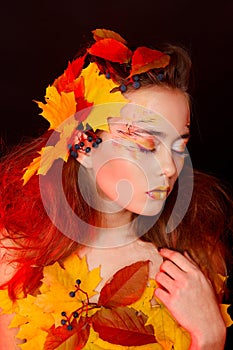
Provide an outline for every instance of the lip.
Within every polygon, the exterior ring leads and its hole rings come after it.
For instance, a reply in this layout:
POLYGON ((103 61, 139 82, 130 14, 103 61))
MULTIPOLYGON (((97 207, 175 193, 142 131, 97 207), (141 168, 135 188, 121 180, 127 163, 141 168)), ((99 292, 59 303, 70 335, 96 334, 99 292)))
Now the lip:
POLYGON ((170 191, 170 188, 167 186, 160 186, 150 191, 148 191, 146 192, 149 197, 154 200, 162 200, 166 199, 170 191))

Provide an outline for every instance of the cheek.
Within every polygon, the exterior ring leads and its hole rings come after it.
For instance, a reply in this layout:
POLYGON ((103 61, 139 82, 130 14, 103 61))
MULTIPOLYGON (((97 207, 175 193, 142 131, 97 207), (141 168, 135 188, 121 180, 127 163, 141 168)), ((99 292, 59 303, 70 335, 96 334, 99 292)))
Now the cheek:
POLYGON ((118 201, 120 200, 126 202, 127 198, 127 202, 140 192, 144 193, 148 186, 147 178, 142 168, 137 164, 128 160, 111 160, 106 163, 98 169, 95 169, 96 178, 96 182, 98 186, 111 200, 118 201))

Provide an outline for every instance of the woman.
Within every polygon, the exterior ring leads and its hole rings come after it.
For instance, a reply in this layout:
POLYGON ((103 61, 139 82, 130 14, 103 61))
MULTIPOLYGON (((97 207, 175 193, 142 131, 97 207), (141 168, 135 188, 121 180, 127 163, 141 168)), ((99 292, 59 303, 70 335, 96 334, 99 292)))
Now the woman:
POLYGON ((95 41, 84 53, 70 64, 64 73, 47 90, 45 104, 38 103, 50 124, 50 130, 46 135, 6 156, 3 160, 1 173, 2 183, 1 211, 2 247, 1 305, 3 312, 1 324, 5 337, 2 348, 43 349, 206 349, 224 349, 226 325, 231 323, 221 302, 224 295, 228 254, 226 242, 230 229, 230 212, 229 199, 217 180, 200 173, 193 174, 186 147, 190 134, 190 110, 189 81, 191 62, 186 52, 180 48, 169 46, 160 51, 144 47, 131 51, 122 37, 109 30, 97 30, 93 32, 95 41), (10 329, 6 328, 13 318, 10 329))

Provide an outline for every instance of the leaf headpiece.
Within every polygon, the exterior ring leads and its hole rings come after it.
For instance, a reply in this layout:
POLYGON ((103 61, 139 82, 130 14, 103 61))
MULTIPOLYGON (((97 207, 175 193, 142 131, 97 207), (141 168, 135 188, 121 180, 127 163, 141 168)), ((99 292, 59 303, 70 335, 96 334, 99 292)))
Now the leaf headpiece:
POLYGON ((38 106, 42 109, 41 115, 50 122, 50 126, 49 130, 56 130, 59 136, 54 145, 47 145, 38 152, 39 156, 32 161, 30 165, 25 168, 25 172, 23 176, 24 186, 35 173, 45 175, 51 167, 56 159, 60 158, 67 162, 69 154, 69 145, 76 129, 82 124, 82 128, 97 129, 108 131, 107 117, 119 117, 122 106, 128 102, 121 92, 126 91, 126 86, 117 82, 115 73, 110 64, 115 63, 127 66, 128 75, 126 81, 133 84, 134 88, 140 87, 137 76, 152 69, 161 69, 165 67, 169 64, 170 56, 159 51, 144 47, 139 47, 133 52, 127 47, 126 42, 120 35, 112 31, 103 29, 97 29, 92 32, 95 41, 93 45, 86 49, 85 53, 71 62, 63 74, 56 79, 51 86, 48 86, 46 90, 45 103, 41 102, 37 102, 38 106), (98 60, 105 60, 108 71, 102 71, 98 60), (105 109, 105 113, 94 106, 104 104, 110 107, 105 109))

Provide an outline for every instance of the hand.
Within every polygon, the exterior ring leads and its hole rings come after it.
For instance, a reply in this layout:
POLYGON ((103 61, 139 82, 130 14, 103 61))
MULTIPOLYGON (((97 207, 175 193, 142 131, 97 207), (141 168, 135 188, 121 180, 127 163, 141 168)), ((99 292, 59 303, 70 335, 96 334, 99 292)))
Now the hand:
POLYGON ((189 256, 185 251, 184 256, 178 252, 164 248, 158 252, 162 257, 167 259, 161 264, 160 269, 155 279, 159 286, 155 291, 155 296, 159 298, 164 305, 166 306, 178 323, 190 333, 192 339, 192 343, 190 349, 195 350, 204 349, 206 350, 211 349, 220 350, 224 349, 226 329, 211 283, 205 276, 193 260, 189 256))

